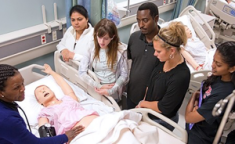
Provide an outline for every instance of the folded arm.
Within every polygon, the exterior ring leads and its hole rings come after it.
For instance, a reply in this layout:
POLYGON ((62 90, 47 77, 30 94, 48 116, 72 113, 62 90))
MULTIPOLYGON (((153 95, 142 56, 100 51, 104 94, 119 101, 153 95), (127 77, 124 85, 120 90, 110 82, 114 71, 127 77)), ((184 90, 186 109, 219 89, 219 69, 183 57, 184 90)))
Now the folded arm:
POLYGON ((191 97, 186 108, 185 115, 185 119, 186 123, 196 123, 204 120, 204 117, 200 115, 197 111, 198 107, 197 103, 198 104, 199 91, 198 93, 198 91, 194 93, 191 97))

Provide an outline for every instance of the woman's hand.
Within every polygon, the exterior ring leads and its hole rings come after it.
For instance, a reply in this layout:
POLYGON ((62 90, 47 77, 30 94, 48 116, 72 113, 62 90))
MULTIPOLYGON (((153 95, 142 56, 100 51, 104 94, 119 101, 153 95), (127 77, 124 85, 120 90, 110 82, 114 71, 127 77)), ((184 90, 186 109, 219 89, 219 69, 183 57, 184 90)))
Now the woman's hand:
POLYGON ((101 85, 103 86, 99 89, 111 89, 114 85, 116 83, 111 83, 113 84, 109 84, 101 85))
POLYGON ((141 102, 142 103, 146 102, 144 101, 146 100, 141 100, 135 108, 142 108, 141 102))
POLYGON ((100 88, 102 89, 95 88, 95 91, 100 94, 103 95, 109 95, 108 90, 109 89, 100 88))
POLYGON ((62 55, 64 61, 67 62, 69 61, 69 55, 70 51, 67 49, 65 49, 61 51, 61 55, 62 55))
POLYGON ((201 92, 197 91, 193 93, 192 98, 194 101, 194 106, 198 106, 200 93, 201 92))
POLYGON ((84 127, 80 125, 70 130, 65 132, 65 134, 68 138, 68 143, 69 143, 79 134, 84 130, 84 127))
POLYGON ((69 59, 73 59, 73 58, 75 54, 74 52, 70 52, 69 50, 69 59))
POLYGON ((50 73, 54 72, 48 64, 44 64, 44 70, 41 70, 44 72, 48 74, 52 74, 50 73))

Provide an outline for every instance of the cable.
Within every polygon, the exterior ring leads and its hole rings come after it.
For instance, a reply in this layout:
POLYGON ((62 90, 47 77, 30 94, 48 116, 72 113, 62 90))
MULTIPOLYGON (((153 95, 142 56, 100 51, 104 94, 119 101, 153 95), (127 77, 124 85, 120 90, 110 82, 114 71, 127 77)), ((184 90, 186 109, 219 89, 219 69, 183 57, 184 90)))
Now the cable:
POLYGON ((23 113, 26 119, 27 124, 30 131, 32 133, 31 127, 30 127, 28 119, 23 109, 17 104, 17 106, 23 113))
POLYGON ((112 104, 114 104, 110 101, 112 100, 109 100, 109 98, 104 95, 102 96, 106 99, 112 104))

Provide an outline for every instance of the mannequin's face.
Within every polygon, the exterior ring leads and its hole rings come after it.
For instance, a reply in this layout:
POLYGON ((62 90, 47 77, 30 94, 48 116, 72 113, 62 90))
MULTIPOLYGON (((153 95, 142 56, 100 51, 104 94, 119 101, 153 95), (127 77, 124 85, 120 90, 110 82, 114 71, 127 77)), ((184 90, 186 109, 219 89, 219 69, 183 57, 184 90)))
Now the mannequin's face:
POLYGON ((48 103, 53 98, 55 97, 54 93, 51 89, 44 85, 40 85, 42 86, 38 86, 35 90, 35 96, 39 103, 42 104, 48 103))
POLYGON ((185 25, 185 30, 187 37, 188 38, 192 38, 192 33, 190 29, 186 26, 185 25))

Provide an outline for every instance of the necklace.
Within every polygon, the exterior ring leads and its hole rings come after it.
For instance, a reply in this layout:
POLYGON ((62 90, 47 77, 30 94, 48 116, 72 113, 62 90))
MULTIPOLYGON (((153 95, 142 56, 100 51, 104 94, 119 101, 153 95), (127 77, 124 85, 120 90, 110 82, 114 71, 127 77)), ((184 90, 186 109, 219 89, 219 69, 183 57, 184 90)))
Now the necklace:
POLYGON ((169 68, 166 68, 166 62, 163 67, 163 72, 168 72, 175 68, 176 67, 183 62, 183 59, 181 55, 180 56, 180 61, 176 63, 177 64, 169 68))

